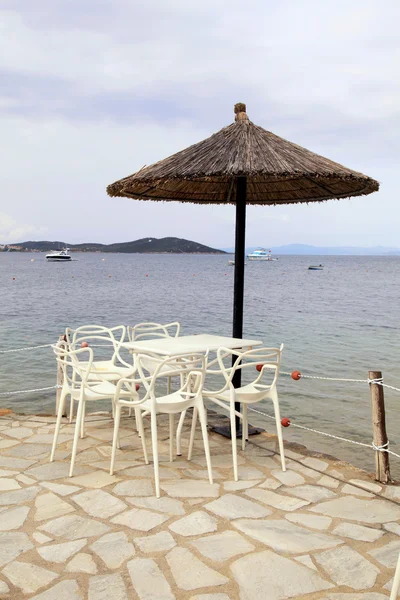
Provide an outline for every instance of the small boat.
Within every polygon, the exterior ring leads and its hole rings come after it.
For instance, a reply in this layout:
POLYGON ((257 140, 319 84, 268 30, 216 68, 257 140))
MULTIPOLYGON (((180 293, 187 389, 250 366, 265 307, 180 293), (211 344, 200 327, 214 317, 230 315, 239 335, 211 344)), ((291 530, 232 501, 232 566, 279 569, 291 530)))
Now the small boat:
MULTIPOLYGON (((233 266, 235 265, 235 261, 233 260, 228 260, 228 265, 233 266)), ((244 265, 245 263, 245 267, 247 263, 245 261, 244 265)))
POLYGON ((308 268, 308 270, 323 270, 323 268, 324 268, 322 264, 318 265, 310 265, 308 268))
POLYGON ((54 252, 46 255, 46 260, 50 262, 61 262, 72 261, 71 257, 69 253, 70 248, 64 248, 58 252, 54 252))
POLYGON ((267 250, 263 248, 259 248, 259 249, 254 250, 254 252, 247 255, 247 258, 251 261, 276 261, 279 259, 277 258, 273 258, 271 254, 271 250, 267 250))

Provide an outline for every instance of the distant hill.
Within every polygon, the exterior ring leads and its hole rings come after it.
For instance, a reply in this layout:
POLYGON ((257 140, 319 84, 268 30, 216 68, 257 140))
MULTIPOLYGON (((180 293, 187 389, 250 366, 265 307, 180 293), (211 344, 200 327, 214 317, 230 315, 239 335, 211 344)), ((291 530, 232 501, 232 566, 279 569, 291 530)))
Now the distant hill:
MULTIPOLYGON (((276 246, 270 246, 265 248, 270 248, 273 254, 282 255, 366 255, 374 255, 393 256, 400 255, 400 248, 379 246, 373 247, 348 247, 344 246, 334 247, 321 247, 303 244, 288 244, 290 245, 276 246)), ((251 252, 258 247, 246 247, 246 253, 251 252)), ((234 252, 234 247, 230 248, 223 248, 227 252, 234 252)))
POLYGON ((29 241, 13 244, 13 247, 21 247, 22 250, 41 251, 52 251, 61 249, 68 246, 72 251, 95 252, 130 253, 171 253, 175 254, 184 253, 196 253, 223 254, 224 251, 212 248, 196 242, 173 237, 159 238, 145 238, 130 242, 109 244, 91 243, 87 242, 79 244, 72 244, 60 241, 29 241))

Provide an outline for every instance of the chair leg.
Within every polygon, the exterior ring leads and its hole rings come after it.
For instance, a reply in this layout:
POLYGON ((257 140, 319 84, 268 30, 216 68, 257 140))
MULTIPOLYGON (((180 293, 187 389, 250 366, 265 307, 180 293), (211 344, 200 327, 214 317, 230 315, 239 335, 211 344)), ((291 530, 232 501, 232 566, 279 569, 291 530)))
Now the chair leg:
POLYGON ((136 415, 137 413, 137 422, 139 431, 139 435, 141 439, 145 463, 146 465, 150 463, 149 462, 147 452, 145 436, 144 432, 143 419, 142 414, 140 409, 136 407, 135 410, 136 415))
POLYGON ((391 591, 390 600, 397 600, 399 590, 400 586, 400 554, 399 557, 397 564, 391 591))
POLYGON ((188 460, 191 460, 194 442, 195 432, 197 420, 198 410, 195 406, 193 409, 193 412, 191 430, 189 443, 188 454, 188 460))
POLYGON ((237 453, 236 432, 236 428, 234 403, 232 401, 230 404, 230 424, 231 430, 232 452, 233 461, 234 479, 236 481, 238 481, 238 472, 237 453))
POLYGON ((173 457, 174 437, 174 414, 170 414, 169 417, 169 444, 170 462, 173 462, 173 457))
POLYGON ((286 472, 285 457, 284 453, 283 436, 281 422, 279 403, 277 392, 272 395, 272 399, 274 407, 275 417, 279 448, 281 460, 282 471, 286 472))
POLYGON ((76 455, 79 436, 80 432, 84 401, 80 400, 78 404, 78 407, 74 434, 72 451, 71 460, 70 466, 69 477, 72 477, 75 461, 76 455))
POLYGON ((110 475, 113 475, 116 453, 118 438, 121 410, 121 406, 117 404, 114 408, 115 408, 114 415, 114 432, 113 436, 112 449, 110 465, 110 475))
POLYGON ((247 438, 247 406, 244 402, 242 405, 242 451, 246 450, 245 449, 245 445, 247 438))
POLYGON ((85 432, 84 428, 85 422, 86 404, 84 401, 83 406, 82 417, 81 421, 80 436, 82 440, 84 437, 85 432))
POLYGON ((202 401, 198 406, 199 419, 200 421, 205 453, 209 480, 210 484, 213 484, 213 480, 211 460, 207 428, 207 421, 206 412, 202 401))
MULTIPOLYGON (((134 408, 135 420, 136 430, 140 437, 140 426, 139 421, 141 417, 141 413, 140 408, 136 407, 134 408)), ((131 416, 131 413, 132 409, 130 406, 129 411, 129 416, 131 416)))
MULTIPOLYGON (((50 458, 50 462, 53 462, 59 433, 63 411, 64 411, 64 405, 67 394, 63 390, 61 393, 58 411, 57 415, 56 426, 53 439, 53 443, 50 458)), ((72 396, 70 401, 73 402, 72 396)))
POLYGON ((74 412, 74 400, 71 395, 70 406, 69 423, 71 424, 73 420, 74 412))
POLYGON ((182 455, 181 448, 181 436, 184 422, 186 413, 186 411, 183 411, 180 416, 176 434, 176 442, 177 450, 176 448, 177 456, 181 456, 182 455))
POLYGON ((156 493, 157 498, 161 497, 160 496, 160 486, 159 473, 158 450, 157 423, 157 419, 155 411, 151 411, 151 430, 152 442, 153 460, 155 481, 156 493))
POLYGON ((171 379, 170 375, 167 379, 167 394, 170 394, 171 392, 171 379))

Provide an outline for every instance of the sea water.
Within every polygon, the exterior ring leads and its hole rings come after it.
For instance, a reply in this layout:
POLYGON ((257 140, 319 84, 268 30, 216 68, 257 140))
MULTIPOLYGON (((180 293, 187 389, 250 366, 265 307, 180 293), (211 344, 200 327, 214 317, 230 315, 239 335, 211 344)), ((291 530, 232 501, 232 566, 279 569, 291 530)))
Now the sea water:
MULTIPOLYGON (((130 325, 145 321, 166 322, 178 320, 181 324, 181 334, 208 333, 232 336, 233 267, 228 265, 229 255, 158 255, 75 253, 70 263, 47 263, 43 253, 0 253, 0 351, 55 342, 68 326, 73 328, 83 324, 130 325)), ((400 388, 400 357, 398 309, 400 290, 400 257, 307 256, 281 256, 277 262, 248 262, 245 272, 244 337, 263 340, 266 346, 285 345, 282 361, 282 371, 298 370, 312 376, 367 380, 369 370, 382 370, 385 382, 400 388), (324 264, 323 271, 308 271, 308 264, 324 264)), ((281 415, 296 423, 370 444, 372 440, 369 384, 312 379, 295 380, 283 374, 278 381, 281 415)), ((30 351, 0 354, 0 392, 38 388, 55 385, 56 379, 56 363, 51 348, 30 351)), ((374 453, 370 450, 290 427, 284 430, 286 439, 307 445, 310 449, 331 454, 370 470, 374 470, 374 453)), ((53 413, 56 393, 52 391, 0 397, 0 405, 22 413, 53 413)), ((388 432, 392 450, 400 453, 400 393, 385 389, 385 396, 388 432)), ((274 422, 254 413, 250 421, 274 432, 274 422)), ((271 406, 267 403, 260 409, 273 415, 271 406)), ((393 459, 394 473, 400 460, 393 459)))

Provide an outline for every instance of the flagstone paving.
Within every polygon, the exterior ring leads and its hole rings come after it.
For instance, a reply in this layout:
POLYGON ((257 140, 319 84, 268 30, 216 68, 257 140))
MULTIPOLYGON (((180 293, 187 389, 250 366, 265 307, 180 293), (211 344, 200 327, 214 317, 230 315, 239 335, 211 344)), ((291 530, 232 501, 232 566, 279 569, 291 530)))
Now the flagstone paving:
POLYGON ((54 427, 54 417, 9 415, 0 418, 0 598, 6 600, 281 600, 387 600, 400 548, 400 487, 379 485, 366 472, 330 458, 315 454, 293 444, 287 444, 287 472, 282 473, 274 435, 253 436, 243 452, 238 443, 239 481, 234 482, 230 441, 210 432, 214 485, 209 484, 200 435, 196 436, 192 462, 186 459, 190 422, 183 427, 182 456, 169 463, 168 420, 159 419, 161 499, 154 496, 153 465, 145 465, 133 418, 124 417, 113 477, 108 474, 113 424, 107 413, 87 417, 85 438, 79 441, 74 477, 68 478, 69 464, 74 425, 64 422, 54 464, 48 462, 54 427))

